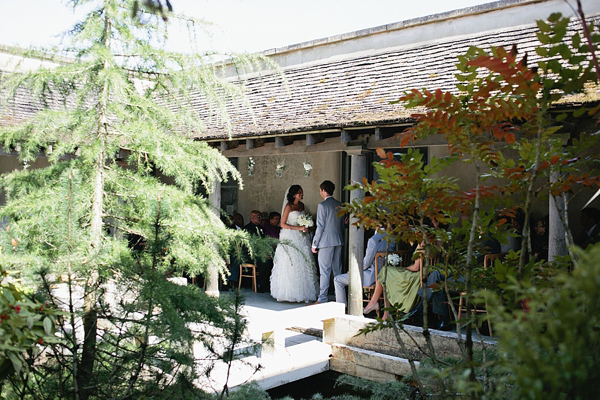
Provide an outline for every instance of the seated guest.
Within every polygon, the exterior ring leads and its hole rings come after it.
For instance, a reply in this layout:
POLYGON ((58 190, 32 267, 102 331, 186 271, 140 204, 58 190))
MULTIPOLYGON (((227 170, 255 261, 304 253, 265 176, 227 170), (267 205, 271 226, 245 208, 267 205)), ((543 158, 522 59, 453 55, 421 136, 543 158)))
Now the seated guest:
POLYGON ((231 216, 227 215, 221 215, 221 218, 220 218, 224 225, 228 228, 233 228, 233 222, 231 216))
POLYGON ((499 215, 497 215, 493 220, 489 222, 488 228, 484 230, 482 226, 478 226, 478 237, 476 240, 474 251, 475 250, 476 261, 478 265, 482 265, 486 254, 500 254, 502 251, 502 245, 495 235, 499 229, 499 222, 504 218, 499 215))
POLYGON ((231 228, 234 229, 240 230, 244 229, 244 220, 243 216, 239 213, 237 213, 237 212, 233 214, 232 219, 233 224, 232 224, 231 228))
POLYGON ((261 212, 261 225, 263 228, 268 225, 269 221, 269 214, 266 212, 261 212))
POLYGON ((521 250, 522 238, 523 227, 525 216, 523 209, 517 208, 513 215, 509 215, 510 223, 510 227, 506 231, 506 236, 501 243, 501 253, 512 251, 517 251, 521 250))
MULTIPOLYGON (((272 259, 268 259, 264 261, 258 259, 254 261, 257 267, 257 291, 262 293, 270 291, 270 278, 273 265, 272 259)), ((243 228, 252 235, 263 238, 266 236, 265 231, 261 224, 261 213, 257 209, 250 212, 250 222, 243 228)))
MULTIPOLYGON (((433 325, 430 325, 431 328, 439 330, 448 330, 452 329, 446 294, 440 287, 445 279, 444 275, 438 270, 434 270, 429 275, 425 284, 427 301, 430 306, 429 310, 440 319, 433 325)), ((422 317, 423 309, 423 292, 422 288, 419 288, 418 294, 420 298, 418 304, 411 313, 411 316, 422 317)))
POLYGON ((600 239, 600 210, 593 207, 587 207, 582 209, 580 215, 580 219, 582 230, 580 235, 576 244, 585 249, 591 244, 599 243, 600 239))
POLYGON ((275 238, 279 239, 280 230, 281 230, 280 226, 280 221, 281 217, 280 213, 274 211, 269 214, 269 218, 267 224, 263 226, 266 235, 275 238))
POLYGON ((257 210, 253 210, 250 214, 250 222, 244 226, 244 230, 245 230, 254 235, 261 237, 265 236, 264 230, 261 223, 261 213, 257 210))
MULTIPOLYGON (((363 315, 375 310, 379 309, 379 300, 383 293, 382 281, 385 285, 387 298, 386 305, 392 304, 401 312, 408 313, 413 309, 416 304, 420 287, 420 276, 419 272, 423 265, 423 258, 424 250, 420 244, 415 251, 421 255, 416 259, 413 264, 407 267, 397 267, 385 265, 378 273, 378 278, 373 296, 363 311, 363 315)), ((383 316, 383 320, 387 319, 387 311, 383 316)))
MULTIPOLYGON (((362 266, 363 270, 362 285, 365 286, 372 286, 375 282, 375 256, 377 252, 383 252, 387 251, 392 252, 395 250, 395 244, 392 242, 388 243, 389 238, 383 229, 378 229, 374 235, 368 240, 367 247, 362 266)), ((346 287, 349 283, 349 273, 334 276, 334 282, 336 301, 347 305, 346 292, 346 287)))
POLYGON ((531 244, 533 256, 537 262, 542 261, 547 261, 548 259, 549 236, 548 227, 549 217, 545 216, 535 222, 531 231, 531 244))
POLYGON ((477 264, 482 265, 486 254, 501 254, 501 245, 499 241, 490 234, 488 235, 481 237, 479 242, 476 245, 476 249, 475 253, 477 261, 477 264))

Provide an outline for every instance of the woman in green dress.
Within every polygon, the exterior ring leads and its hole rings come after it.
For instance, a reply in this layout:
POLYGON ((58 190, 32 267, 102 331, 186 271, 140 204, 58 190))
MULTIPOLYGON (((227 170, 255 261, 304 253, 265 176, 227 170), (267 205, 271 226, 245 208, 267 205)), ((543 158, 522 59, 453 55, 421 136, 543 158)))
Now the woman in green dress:
MULTIPOLYGON (((378 277, 372 298, 362 312, 367 315, 371 311, 379 309, 379 300, 383 292, 384 285, 386 289, 386 307, 392 304, 401 312, 406 313, 410 312, 417 302, 418 292, 420 285, 420 271, 422 267, 423 257, 418 257, 413 264, 407 267, 386 266, 382 267, 378 273, 378 277)), ((423 250, 420 245, 415 252, 423 254, 423 250)), ((387 319, 387 310, 383 316, 383 320, 387 319)))

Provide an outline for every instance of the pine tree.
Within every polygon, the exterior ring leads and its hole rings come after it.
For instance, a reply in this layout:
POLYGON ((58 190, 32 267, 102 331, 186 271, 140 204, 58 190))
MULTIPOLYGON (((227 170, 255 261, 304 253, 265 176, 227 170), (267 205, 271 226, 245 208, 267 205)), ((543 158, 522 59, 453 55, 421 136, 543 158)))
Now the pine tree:
MULTIPOLYGON (((14 247, 5 235, 0 262, 10 268, 19 268, 37 283, 47 300, 66 311, 57 328, 63 340, 61 345, 46 349, 32 366, 37 370, 14 387, 20 395, 40 398, 138 397, 178 384, 188 389, 198 369, 192 354, 192 343, 203 340, 206 348, 218 353, 214 335, 227 329, 230 319, 223 316, 224 301, 209 297, 195 287, 174 286, 164 276, 185 273, 193 276, 206 273, 210 266, 225 272, 224 256, 235 241, 248 242, 245 236, 225 228, 207 200, 195 193, 212 191, 214 180, 241 179, 240 174, 220 153, 203 142, 191 140, 191 135, 203 131, 202 121, 193 111, 192 100, 201 93, 215 105, 210 115, 227 122, 221 105, 242 100, 242 86, 220 79, 206 54, 182 54, 171 52, 160 45, 167 38, 166 21, 156 15, 140 13, 132 0, 70 1, 75 6, 95 6, 71 31, 72 45, 50 56, 59 66, 3 75, 0 89, 3 105, 27 95, 39 112, 23 124, 0 127, 0 138, 5 149, 18 152, 21 161, 27 165, 45 154, 49 165, 43 168, 26 168, 1 177, 7 200, 0 216, 10 221, 11 235, 21 241, 14 247), (145 243, 145 247, 135 246, 133 238, 145 243)), ((249 68, 258 65, 254 57, 237 64, 249 68)), ((198 21, 186 18, 188 25, 198 21)))

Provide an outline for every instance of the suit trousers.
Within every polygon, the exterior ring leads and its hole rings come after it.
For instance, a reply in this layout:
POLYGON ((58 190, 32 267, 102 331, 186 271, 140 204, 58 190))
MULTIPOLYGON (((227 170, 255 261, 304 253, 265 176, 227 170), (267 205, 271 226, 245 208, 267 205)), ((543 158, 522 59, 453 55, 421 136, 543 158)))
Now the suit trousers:
POLYGON ((343 274, 340 274, 334 277, 334 285, 336 302, 343 303, 347 306, 346 288, 349 284, 349 276, 348 272, 343 274))
POLYGON ((317 301, 320 303, 324 303, 328 301, 328 292, 330 281, 332 271, 334 276, 334 277, 340 275, 342 267, 341 264, 341 254, 342 246, 323 247, 318 249, 318 259, 320 275, 320 292, 317 301))

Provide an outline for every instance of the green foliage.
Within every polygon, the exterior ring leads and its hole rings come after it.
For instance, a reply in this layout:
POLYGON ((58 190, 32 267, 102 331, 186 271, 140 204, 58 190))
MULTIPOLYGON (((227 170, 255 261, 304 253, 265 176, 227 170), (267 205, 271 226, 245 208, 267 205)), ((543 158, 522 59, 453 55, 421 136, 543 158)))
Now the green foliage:
MULTIPOLYGON (((409 398, 410 394, 414 392, 415 388, 406 382, 402 381, 396 382, 375 382, 365 379, 348 375, 341 375, 336 382, 336 387, 349 387, 356 391, 362 392, 369 395, 369 399, 374 400, 389 400, 405 398, 409 398)), ((360 398, 354 396, 342 397, 344 398, 353 399, 360 398)))
MULTIPOLYGON (((204 142, 191 140, 203 131, 204 123, 193 110, 199 94, 204 95, 214 124, 230 125, 224 103, 243 104, 243 85, 224 80, 210 62, 213 55, 195 51, 188 54, 173 53, 162 47, 168 31, 164 21, 157 15, 138 14, 140 3, 132 0, 74 1, 74 6, 92 2, 89 14, 69 32, 71 45, 47 56, 58 64, 28 72, 4 74, 0 83, 0 104, 4 106, 25 97, 39 112, 24 123, 0 127, 0 144, 8 151, 18 150, 20 161, 48 165, 44 168, 17 170, 1 177, 0 183, 8 201, 0 216, 10 222, 11 230, 0 237, 1 264, 19 270, 49 303, 67 313, 57 321, 62 340, 41 358, 29 359, 35 377, 15 383, 11 389, 18 396, 40 399, 74 397, 151 397, 173 385, 187 393, 194 393, 198 376, 210 370, 213 362, 222 359, 230 340, 238 342, 243 323, 236 314, 240 303, 213 299, 194 287, 183 287, 167 282, 166 277, 206 275, 210 269, 224 276, 227 271, 224 258, 232 247, 253 246, 246 233, 227 230, 207 198, 196 193, 211 193, 216 181, 241 180, 239 172, 224 156, 204 142), (201 342, 207 351, 202 365, 191 350, 201 342), (129 239, 140 239, 146 245, 133 250, 129 239)), ((250 56, 232 60, 239 70, 247 72, 272 63, 263 57, 250 56)), ((253 257, 264 257, 270 243, 253 247, 253 257)), ((147 2, 146 7, 164 17, 155 7, 159 2, 147 2)), ((179 21, 193 27, 197 21, 185 18, 179 21)), ((22 50, 19 55, 26 57, 39 54, 22 50)), ((169 23, 177 22, 179 16, 169 15, 169 23)))
POLYGON ((409 149, 407 153, 401 156, 400 161, 396 161, 391 153, 381 153, 383 161, 373 164, 379 176, 379 181, 354 183, 346 187, 347 190, 363 190, 366 194, 365 199, 357 199, 350 203, 344 205, 344 211, 355 215, 366 228, 374 229, 380 226, 387 227, 389 235, 397 242, 422 243, 427 233, 432 236, 428 242, 434 243, 437 235, 442 235, 443 231, 424 225, 424 219, 436 220, 441 223, 450 223, 449 215, 454 214, 461 204, 460 194, 454 179, 446 177, 431 178, 439 171, 453 162, 454 158, 438 159, 424 167, 423 155, 417 151, 409 149))
POLYGON ((60 313, 48 305, 32 300, 31 293, 27 294, 25 289, 20 285, 15 272, 11 273, 0 265, 0 287, 2 291, 0 295, 0 388, 2 382, 16 373, 17 377, 21 372, 26 373, 27 367, 26 354, 29 352, 33 358, 37 358, 41 349, 51 343, 55 343, 59 340, 55 335, 56 324, 55 319, 60 313))
POLYGON ((600 256, 600 246, 596 245, 581 255, 581 262, 571 274, 561 274, 553 277, 553 287, 533 286, 524 288, 516 282, 511 285, 511 289, 527 300, 525 310, 508 310, 499 297, 489 293, 488 304, 493 305, 494 325, 500 336, 499 345, 504 366, 510 373, 507 378, 508 383, 514 386, 514 398, 532 399, 547 398, 586 399, 595 397, 600 389, 600 373, 596 367, 600 361, 600 300, 598 296, 600 289, 600 265, 597 261, 600 256))

